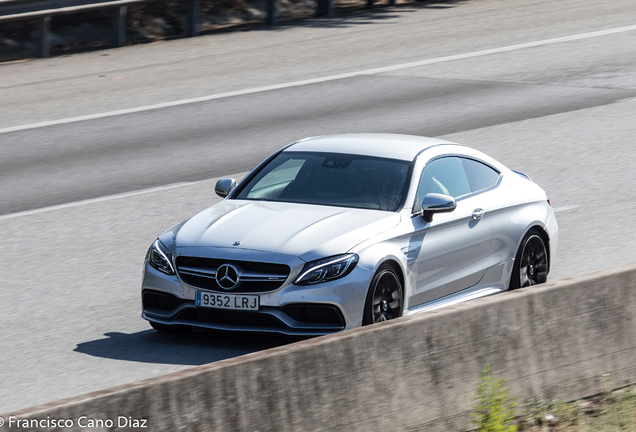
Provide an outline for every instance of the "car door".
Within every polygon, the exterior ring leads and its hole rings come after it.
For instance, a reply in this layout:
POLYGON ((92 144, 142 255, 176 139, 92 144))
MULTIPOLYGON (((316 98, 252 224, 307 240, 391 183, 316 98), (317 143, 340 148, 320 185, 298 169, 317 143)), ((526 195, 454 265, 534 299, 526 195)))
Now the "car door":
POLYGON ((411 243, 416 242, 418 252, 415 258, 416 285, 409 300, 409 307, 417 306, 454 293, 478 284, 489 266, 489 253, 492 236, 491 222, 485 204, 487 200, 486 194, 478 192, 482 185, 477 183, 466 174, 476 171, 472 164, 457 156, 445 156, 433 160, 427 164, 421 175, 413 210, 421 209, 421 200, 428 192, 448 195, 456 199, 457 206, 454 211, 447 213, 436 213, 430 223, 420 216, 412 217, 413 233, 411 243))

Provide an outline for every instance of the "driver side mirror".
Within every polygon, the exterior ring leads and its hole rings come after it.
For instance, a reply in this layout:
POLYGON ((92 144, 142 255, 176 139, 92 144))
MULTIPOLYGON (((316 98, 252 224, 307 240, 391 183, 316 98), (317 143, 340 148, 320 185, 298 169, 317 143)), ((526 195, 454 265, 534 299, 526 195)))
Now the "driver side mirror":
POLYGON ((231 178, 227 178, 225 179, 220 179, 216 184, 215 188, 215 192, 219 197, 224 198, 235 188, 236 184, 236 180, 231 178))
POLYGON ((422 214, 425 220, 430 223, 433 219, 433 215, 436 213, 441 213, 452 212, 457 206, 455 199, 453 197, 446 195, 434 193, 427 193, 424 197, 421 204, 422 210, 422 214))

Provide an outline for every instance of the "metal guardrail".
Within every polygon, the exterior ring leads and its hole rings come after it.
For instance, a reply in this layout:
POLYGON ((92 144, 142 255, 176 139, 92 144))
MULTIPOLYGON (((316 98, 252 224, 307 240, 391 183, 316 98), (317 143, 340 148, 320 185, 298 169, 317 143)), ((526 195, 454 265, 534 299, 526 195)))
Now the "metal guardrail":
POLYGON ((26 20, 38 20, 38 52, 41 57, 46 57, 50 56, 51 40, 50 28, 52 16, 64 15, 103 9, 113 9, 113 41, 115 46, 119 47, 125 45, 125 38, 127 6, 131 4, 146 0, 0 0, 0 23, 4 22, 26 20))
MULTIPOLYGON (((0 0, 0 23, 4 22, 26 20, 38 20, 38 54, 42 57, 50 57, 51 35, 50 30, 52 17, 58 15, 65 15, 96 10, 113 9, 113 41, 116 48, 125 45, 127 5, 143 2, 150 0, 0 0)), ((187 0, 187 26, 186 31, 187 37, 197 36, 199 31, 199 0, 187 0)), ((334 14, 334 0, 317 0, 317 16, 328 16, 334 14)), ((277 16, 276 0, 267 0, 267 17, 266 21, 268 25, 275 25, 277 16)), ((375 0, 367 0, 367 6, 372 7, 375 0)), ((395 6, 396 0, 389 0, 389 5, 395 6)))

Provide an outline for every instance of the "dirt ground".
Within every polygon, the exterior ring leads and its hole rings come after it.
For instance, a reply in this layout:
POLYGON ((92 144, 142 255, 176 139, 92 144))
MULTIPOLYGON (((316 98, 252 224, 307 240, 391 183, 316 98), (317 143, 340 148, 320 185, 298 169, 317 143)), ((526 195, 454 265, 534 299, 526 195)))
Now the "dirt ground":
MULTIPOLYGON (((51 54, 56 55, 98 49, 111 46, 113 34, 113 10, 101 10, 90 12, 53 17, 51 24, 51 54)), ((150 1, 129 6, 126 27, 126 43, 131 44, 152 42, 167 39, 186 37, 186 0, 150 1)), ((267 17, 266 0, 200 0, 200 25, 199 30, 202 34, 221 31, 246 30, 264 24, 267 17)), ((27 21, 0 23, 0 61, 16 60, 37 56, 37 20, 27 21)), ((300 20, 316 16, 317 0, 277 0, 278 21, 300 20)), ((336 0, 335 7, 336 14, 349 13, 366 8, 366 0, 336 0)), ((380 7, 388 4, 388 0, 376 0, 375 4, 380 7)))

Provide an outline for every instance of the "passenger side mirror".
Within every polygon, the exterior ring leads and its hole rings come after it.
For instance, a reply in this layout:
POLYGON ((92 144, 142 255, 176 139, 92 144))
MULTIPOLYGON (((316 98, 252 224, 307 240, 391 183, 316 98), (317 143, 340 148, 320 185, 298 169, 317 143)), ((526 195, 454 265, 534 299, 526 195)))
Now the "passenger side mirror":
POLYGON ((231 178, 227 178, 225 179, 220 179, 216 184, 215 189, 215 193, 220 197, 224 198, 235 188, 236 184, 236 180, 231 178))
POLYGON ((434 193, 427 193, 423 199, 421 204, 423 217, 429 224, 433 219, 433 214, 451 212, 455 209, 457 205, 455 200, 453 197, 446 195, 434 193))

